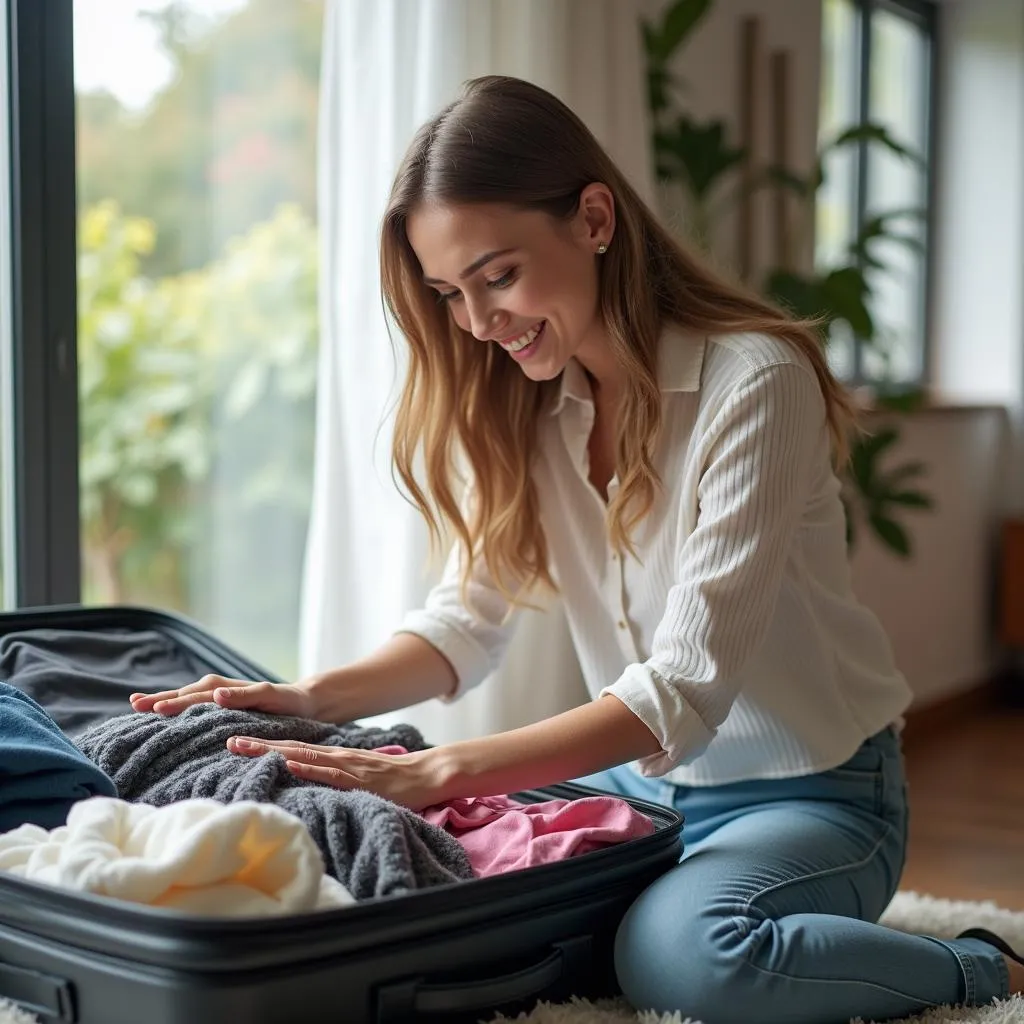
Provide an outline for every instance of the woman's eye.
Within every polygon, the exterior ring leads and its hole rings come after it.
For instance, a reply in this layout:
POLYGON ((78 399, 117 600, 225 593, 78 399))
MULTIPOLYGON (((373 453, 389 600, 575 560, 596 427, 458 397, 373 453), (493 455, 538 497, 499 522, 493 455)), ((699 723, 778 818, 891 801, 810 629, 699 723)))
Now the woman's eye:
POLYGON ((509 287, 516 280, 516 273, 514 268, 509 270, 500 277, 494 280, 488 281, 488 287, 500 289, 509 287))
POLYGON ((450 292, 438 292, 437 299, 438 303, 451 303, 461 296, 461 292, 458 290, 454 290, 450 292))

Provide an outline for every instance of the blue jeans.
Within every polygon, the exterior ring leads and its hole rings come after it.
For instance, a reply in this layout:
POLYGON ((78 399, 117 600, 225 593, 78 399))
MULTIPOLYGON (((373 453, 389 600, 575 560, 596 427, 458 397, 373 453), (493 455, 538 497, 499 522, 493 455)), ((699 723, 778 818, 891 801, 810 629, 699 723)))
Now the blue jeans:
POLYGON ((650 885, 627 911, 616 936, 616 972, 624 994, 637 1008, 680 1013, 710 1024, 846 1024, 853 1017, 881 1020, 909 1016, 941 1003, 980 1005, 1007 994, 1009 976, 999 952, 976 939, 949 941, 901 933, 875 923, 896 891, 905 858, 907 811, 902 755, 898 734, 890 728, 867 740, 850 760, 833 770, 799 778, 743 782, 712 787, 686 787, 644 778, 626 765, 577 780, 581 784, 674 807, 685 816, 685 851, 679 864, 650 885))

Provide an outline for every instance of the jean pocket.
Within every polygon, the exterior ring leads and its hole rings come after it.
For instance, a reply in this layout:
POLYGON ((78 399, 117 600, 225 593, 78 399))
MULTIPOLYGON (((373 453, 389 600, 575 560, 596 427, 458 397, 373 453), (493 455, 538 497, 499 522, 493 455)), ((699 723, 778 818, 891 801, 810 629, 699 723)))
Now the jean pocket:
POLYGON ((878 747, 867 741, 847 761, 832 769, 825 771, 821 775, 852 780, 861 779, 882 775, 884 767, 884 755, 878 747))
POLYGON ((828 798, 856 805, 876 815, 880 815, 884 806, 885 788, 885 755, 869 741, 861 746, 850 759, 835 768, 819 773, 816 780, 828 794, 828 798))

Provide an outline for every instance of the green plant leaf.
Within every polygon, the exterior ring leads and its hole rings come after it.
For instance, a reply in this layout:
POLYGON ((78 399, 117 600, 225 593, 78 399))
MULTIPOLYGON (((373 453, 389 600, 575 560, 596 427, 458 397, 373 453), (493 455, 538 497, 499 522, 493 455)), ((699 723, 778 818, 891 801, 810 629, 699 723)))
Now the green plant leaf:
POLYGON ((822 155, 843 147, 854 144, 867 143, 881 145, 897 156, 919 164, 923 163, 922 157, 895 139, 883 124, 867 122, 850 128, 842 132, 830 143, 823 148, 822 155))
POLYGON ((871 249, 872 243, 891 242, 903 246, 917 253, 923 253, 924 245, 921 239, 916 236, 898 233, 893 226, 893 222, 902 221, 909 217, 923 217, 923 211, 915 209, 898 209, 877 214, 864 222, 856 238, 849 246, 850 254, 865 264, 880 270, 886 270, 886 264, 875 255, 871 249))
POLYGON ((862 442, 859 446, 864 451, 869 452, 873 459, 889 448, 898 440, 899 432, 893 427, 884 427, 872 433, 865 435, 862 442))
POLYGON ((653 28, 648 52, 662 60, 667 60, 687 39, 711 7, 711 0, 677 0, 667 9, 662 19, 660 28, 653 28))
POLYGON ((852 244, 850 250, 852 255, 860 260, 863 266, 877 271, 884 272, 889 269, 888 264, 873 255, 870 251, 865 250, 858 252, 852 244))
POLYGON ((930 509, 934 507, 934 501, 929 495, 918 491, 886 491, 884 499, 885 503, 923 509, 930 509))
POLYGON ((889 548, 903 557, 908 557, 911 552, 909 537, 904 529, 899 523, 885 515, 877 512, 871 512, 868 517, 868 521, 871 527, 880 540, 889 548))
POLYGON ((900 486, 905 484, 913 478, 922 476, 927 474, 928 470, 927 464, 919 460, 911 460, 888 472, 887 477, 887 483, 890 488, 895 490, 900 486))
POLYGON ((656 29, 650 22, 645 19, 640 19, 641 36, 645 52, 648 58, 648 65, 653 61, 656 42, 656 29))
POLYGON ((698 124, 686 115, 679 117, 671 130, 655 133, 655 144, 661 156, 670 155, 671 159, 683 173, 694 196, 698 201, 702 201, 722 177, 745 158, 745 150, 728 145, 725 139, 725 122, 717 121, 698 124))
POLYGON ((881 144, 899 157, 923 164, 923 158, 894 139, 882 124, 866 123, 845 130, 829 143, 820 148, 810 180, 812 192, 816 193, 826 181, 825 166, 831 153, 845 147, 863 142, 881 144))
POLYGON ((866 303, 869 292, 868 285, 860 268, 851 266, 837 268, 821 278, 777 270, 770 273, 764 286, 768 295, 801 318, 824 318, 827 331, 835 320, 846 321, 861 338, 869 342, 875 338, 875 324, 866 303))
POLYGON ((749 180, 741 180, 715 203, 713 220, 726 209, 734 207, 741 198, 755 195, 767 188, 782 188, 794 193, 801 201, 807 201, 813 197, 811 182, 781 167, 768 167, 757 170, 749 180))
POLYGON ((894 428, 888 427, 881 429, 875 433, 857 437, 851 446, 850 455, 850 472, 861 493, 867 497, 873 497, 876 493, 876 464, 885 450, 893 445, 898 438, 898 433, 894 428))
POLYGON ((651 65, 648 71, 647 83, 649 107, 655 120, 662 113, 669 108, 669 88, 671 84, 671 77, 663 67, 651 65))
POLYGON ((872 339, 875 334, 875 326, 866 302, 866 297, 869 291, 864 275, 858 267, 843 267, 829 273, 821 282, 820 289, 832 318, 846 321, 857 335, 864 339, 872 339))
POLYGON ((805 179, 783 167, 771 166, 764 169, 762 173, 765 184, 779 186, 788 189, 803 199, 809 199, 813 194, 813 180, 805 179))
POLYGON ((824 156, 820 154, 815 163, 812 173, 809 179, 812 192, 815 195, 825 182, 824 156))
POLYGON ((925 250, 925 244, 921 239, 913 236, 890 233, 884 236, 884 240, 893 242, 920 254, 924 254, 925 250))
POLYGON ((927 403, 928 397, 925 389, 918 387, 914 387, 888 391, 881 387, 876 390, 874 397, 876 403, 880 408, 900 412, 912 412, 923 408, 927 403))
POLYGON ((817 280, 787 271, 776 270, 770 273, 765 283, 765 290, 772 299, 792 312, 797 318, 812 319, 824 315, 830 320, 817 280))
POLYGON ((887 225, 888 219, 885 214, 879 214, 865 220, 858 235, 853 245, 858 247, 873 239, 883 236, 887 233, 887 225))
POLYGON ((848 549, 852 549, 855 545, 857 537, 853 510, 849 502, 844 499, 843 502, 846 528, 845 532, 846 536, 846 542, 848 549))

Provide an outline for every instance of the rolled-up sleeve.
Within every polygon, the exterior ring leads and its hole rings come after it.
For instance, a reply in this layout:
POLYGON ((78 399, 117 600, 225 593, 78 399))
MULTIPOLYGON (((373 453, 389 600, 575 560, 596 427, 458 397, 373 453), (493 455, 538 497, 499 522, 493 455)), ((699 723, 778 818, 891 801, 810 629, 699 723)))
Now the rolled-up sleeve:
POLYGON ((745 663, 763 641, 773 617, 791 545, 813 477, 816 460, 822 458, 826 426, 824 400, 815 374, 802 365, 785 363, 754 370, 738 384, 710 425, 706 463, 698 488, 698 513, 695 527, 678 550, 675 579, 647 661, 630 665, 601 695, 612 694, 633 711, 660 741, 663 750, 638 762, 642 774, 655 777, 698 757, 709 745, 738 695, 738 677, 745 663))
POLYGON ((498 667, 510 642, 516 613, 495 585, 480 557, 475 560, 467 589, 467 602, 463 603, 461 591, 462 546, 456 545, 449 556, 442 579, 430 592, 423 608, 407 613, 396 632, 416 634, 434 646, 451 664, 457 677, 456 690, 440 699, 446 702, 454 700, 479 684, 498 667))

